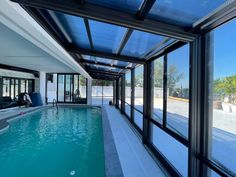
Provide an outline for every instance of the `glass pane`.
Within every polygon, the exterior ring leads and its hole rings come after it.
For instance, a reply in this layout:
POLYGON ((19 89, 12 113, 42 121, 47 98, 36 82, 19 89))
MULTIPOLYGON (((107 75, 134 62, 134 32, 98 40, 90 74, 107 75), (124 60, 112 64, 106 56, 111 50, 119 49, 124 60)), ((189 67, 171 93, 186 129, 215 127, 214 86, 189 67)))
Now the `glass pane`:
POLYGON ((11 79, 11 98, 14 99, 15 97, 15 93, 14 91, 15 87, 15 80, 13 79, 11 79))
POLYGON ((3 78, 3 97, 9 97, 10 95, 10 79, 6 78, 3 78))
POLYGON ((131 109, 129 105, 131 105, 131 72, 129 72, 125 74, 125 102, 126 102, 125 106, 125 110, 126 114, 130 117, 131 112, 130 109, 131 109))
POLYGON ((103 99, 102 101, 103 86, 102 88, 103 82, 102 80, 98 80, 94 79, 93 81, 92 79, 92 104, 97 105, 102 105, 103 99))
POLYGON ((131 72, 129 72, 125 74, 125 101, 126 103, 131 104, 131 72))
POLYGON ((71 102, 71 91, 72 87, 71 89, 71 83, 72 79, 71 75, 66 75, 66 81, 65 85, 66 83, 65 97, 65 102, 71 102))
POLYGON ((143 114, 142 114, 139 112, 134 110, 134 122, 142 131, 143 129, 143 114))
POLYGON ((164 68, 164 58, 163 57, 156 59, 154 62, 154 101, 153 118, 159 122, 162 123, 163 117, 163 86, 164 68))
POLYGON ((47 97, 47 101, 48 103, 52 103, 55 98, 56 101, 57 97, 57 74, 49 74, 45 75, 47 76, 47 94, 46 92, 47 97))
POLYGON ((15 79, 15 98, 19 93, 19 80, 17 79, 15 79))
POLYGON ((67 42, 73 43, 82 48, 89 49, 90 49, 90 44, 89 42, 87 33, 83 18, 66 14, 60 13, 59 12, 47 11, 50 13, 55 14, 56 17, 59 21, 62 26, 61 28, 59 25, 59 30, 60 28, 63 32, 62 27, 65 31, 66 35, 64 33, 64 36, 68 35, 67 40, 69 41, 67 42))
POLYGON ((111 81, 104 81, 103 84, 103 104, 109 104, 109 101, 113 101, 113 82, 111 81))
POLYGON ((210 65, 210 70, 212 73, 210 74, 209 91, 210 92, 209 99, 209 116, 212 122, 212 141, 210 144, 210 150, 212 159, 221 164, 236 174, 236 119, 236 69, 235 71, 236 63, 236 47, 235 43, 236 37, 234 34, 236 27, 236 19, 218 28, 213 31, 209 34, 212 38, 211 45, 212 49, 210 65))
POLYGON ((151 140, 153 144, 161 154, 163 154, 172 165, 180 172, 182 176, 187 177, 188 171, 188 148, 169 135, 153 124, 151 124, 151 140))
POLYGON ((125 111, 126 115, 130 118, 131 116, 131 108, 129 104, 125 103, 125 111))
POLYGON ((60 102, 64 102, 64 92, 65 92, 64 88, 64 84, 65 80, 64 75, 58 75, 58 101, 60 102))
POLYGON ((86 98, 87 96, 87 80, 84 76, 80 75, 79 78, 79 87, 81 98, 86 98))
POLYGON ((79 75, 74 75, 73 81, 74 79, 73 83, 74 82, 73 88, 72 101, 73 102, 79 102, 80 95, 79 84, 79 75))
POLYGON ((176 50, 168 55, 167 68, 167 126, 171 129, 175 131, 177 133, 186 137, 187 139, 188 135, 188 130, 189 108, 189 54, 189 45, 186 45, 176 50))
POLYGON ((29 80, 26 80, 26 93, 29 93, 29 88, 28 90, 29 84, 29 80))
POLYGON ((153 48, 157 46, 164 38, 163 36, 156 35, 149 33, 144 32, 135 30, 132 34, 130 38, 124 48, 122 52, 122 55, 124 55, 136 57, 141 57, 151 50, 153 48))
POLYGON ((135 88, 134 96, 135 98, 134 103, 135 109, 136 107, 139 111, 143 112, 143 79, 144 69, 142 64, 141 66, 135 69, 135 88))
POLYGON ((27 92, 30 93, 34 91, 33 88, 34 90, 34 84, 33 86, 34 82, 33 80, 28 80, 28 88, 27 86, 28 90, 27 92))
POLYGON ((148 18, 151 18, 155 20, 158 20, 172 24, 187 27, 191 27, 193 23, 206 16, 227 1, 225 0, 213 0, 215 1, 209 0, 176 0, 172 1, 162 0, 157 0, 148 15, 148 18))
POLYGON ((119 46, 122 40, 126 30, 126 28, 109 24, 91 20, 89 20, 90 28, 93 42, 94 48, 95 50, 99 51, 112 53, 116 53, 117 49, 119 46))
POLYGON ((21 93, 25 93, 26 91, 26 80, 20 80, 21 83, 20 88, 21 93))
POLYGON ((89 0, 85 1, 93 4, 98 5, 99 5, 109 8, 122 11, 134 14, 137 12, 143 1, 144 0, 89 0))

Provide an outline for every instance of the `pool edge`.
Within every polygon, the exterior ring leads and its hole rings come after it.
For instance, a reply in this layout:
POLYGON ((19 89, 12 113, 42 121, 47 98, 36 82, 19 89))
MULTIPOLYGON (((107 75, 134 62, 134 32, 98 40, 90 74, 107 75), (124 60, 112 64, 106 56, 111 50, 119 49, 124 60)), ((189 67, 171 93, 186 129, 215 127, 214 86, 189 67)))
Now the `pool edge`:
POLYGON ((118 154, 115 144, 112 132, 108 118, 108 116, 105 108, 103 107, 101 107, 102 113, 103 135, 104 143, 105 166, 105 171, 106 177, 124 177, 118 154))

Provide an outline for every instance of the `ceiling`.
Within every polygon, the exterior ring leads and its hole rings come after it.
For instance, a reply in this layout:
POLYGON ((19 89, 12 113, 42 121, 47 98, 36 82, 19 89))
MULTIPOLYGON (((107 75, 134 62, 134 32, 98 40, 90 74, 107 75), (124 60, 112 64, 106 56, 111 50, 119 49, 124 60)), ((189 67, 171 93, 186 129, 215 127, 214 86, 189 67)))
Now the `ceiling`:
POLYGON ((147 63, 155 59, 159 56, 167 53, 189 42, 193 41, 209 27, 217 25, 214 20, 216 15, 220 17, 228 12, 228 7, 233 8, 236 4, 230 0, 201 0, 197 1, 183 0, 137 0, 133 1, 125 0, 70 0, 66 1, 58 0, 11 0, 18 3, 74 58, 93 78, 110 79, 115 79, 121 76, 129 70, 134 68, 138 65, 147 63))
POLYGON ((53 72, 75 72, 70 68, 56 59, 49 55, 41 49, 37 47, 33 44, 18 34, 7 27, 0 23, 0 57, 0 63, 3 64, 30 69, 38 71, 53 72))

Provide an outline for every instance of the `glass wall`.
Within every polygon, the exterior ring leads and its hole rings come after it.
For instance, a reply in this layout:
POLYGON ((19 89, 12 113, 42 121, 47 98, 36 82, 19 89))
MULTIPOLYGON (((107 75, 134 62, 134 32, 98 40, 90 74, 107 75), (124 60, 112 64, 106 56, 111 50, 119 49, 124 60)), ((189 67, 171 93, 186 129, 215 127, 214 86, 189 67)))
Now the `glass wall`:
MULTIPOLYGON (((47 103, 52 103, 54 99, 55 101, 57 98, 57 79, 57 74, 46 74, 47 80, 47 88, 46 97, 47 103)), ((59 77, 58 78, 60 81, 60 83, 58 85, 59 86, 64 88, 64 80, 62 83, 62 78, 65 78, 61 76, 59 77)), ((58 98, 60 98, 60 101, 64 101, 64 96, 62 90, 60 90, 59 94, 60 96, 58 98)))
POLYGON ((126 114, 130 119, 131 115, 131 105, 130 107, 131 103, 131 73, 129 70, 129 72, 125 74, 125 112, 126 114))
POLYGON ((104 81, 103 84, 103 104, 109 104, 109 101, 113 101, 113 81, 104 81))
POLYGON ((0 109, 18 106, 18 98, 21 93, 30 93, 34 91, 34 80, 30 79, 19 78, 5 77, 1 77, 0 80, 0 87, 1 85, 0 91, 1 89, 0 98, 0 109))
MULTIPOLYGON (((81 98, 87 98, 87 80, 84 76, 80 75, 79 78, 79 87, 81 98)), ((76 90, 75 88, 74 90, 76 90)))
POLYGON ((94 79, 92 82, 92 104, 97 105, 109 104, 110 101, 113 101, 113 81, 101 80, 94 79))
MULTIPOLYGON (((233 20, 214 30, 209 34, 211 38, 211 44, 210 48, 211 50, 209 70, 210 71, 209 76, 209 93, 208 100, 210 125, 209 130, 210 130, 209 151, 208 158, 216 163, 233 174, 236 175, 236 118, 236 51, 236 47, 235 43, 236 39, 235 31, 236 27, 236 20, 233 20)), ((215 176, 213 172, 211 176, 215 176)))
POLYGON ((153 111, 153 118, 158 121, 158 122, 162 124, 163 116, 163 104, 164 82, 163 84, 164 78, 164 57, 160 57, 154 61, 154 82, 153 87, 154 85, 153 105, 154 106, 153 111))
POLYGON ((182 135, 187 138, 188 136, 188 130, 189 108, 189 66, 190 68, 189 61, 189 45, 185 45, 185 46, 178 49, 168 54, 167 59, 167 126, 174 131, 182 136, 182 135))
POLYGON ((119 78, 119 107, 121 110, 121 92, 122 94, 121 89, 122 91, 121 84, 121 80, 123 79, 119 78))
POLYGON ((57 98, 58 102, 78 103, 85 104, 87 103, 87 85, 87 79, 82 76, 78 74, 59 74, 57 75, 58 79, 57 78, 58 82, 57 88, 58 88, 57 94, 57 98))
POLYGON ((134 116, 134 122, 142 131, 143 127, 143 88, 144 84, 143 80, 144 70, 143 65, 141 65, 134 70, 135 74, 134 83, 134 116))
POLYGON ((162 57, 156 59, 153 63, 154 70, 153 83, 153 107, 151 128, 150 132, 152 145, 157 151, 159 153, 166 158, 167 161, 183 176, 188 176, 188 149, 187 144, 188 130, 189 108, 189 80, 190 70, 189 59, 190 61, 189 52, 189 45, 185 45, 179 48, 168 54, 162 57))

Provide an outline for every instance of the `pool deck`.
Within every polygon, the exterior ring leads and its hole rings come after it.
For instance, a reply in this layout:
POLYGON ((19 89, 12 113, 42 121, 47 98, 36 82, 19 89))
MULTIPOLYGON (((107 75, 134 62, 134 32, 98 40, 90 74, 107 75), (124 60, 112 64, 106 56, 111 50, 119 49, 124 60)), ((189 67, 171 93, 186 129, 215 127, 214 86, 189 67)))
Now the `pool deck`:
POLYGON ((106 111, 115 144, 118 155, 122 169, 124 177, 164 177, 168 175, 157 161, 155 161, 142 143, 140 138, 137 135, 135 131, 131 126, 124 116, 119 113, 121 112, 112 106, 107 105, 103 107, 106 111))

